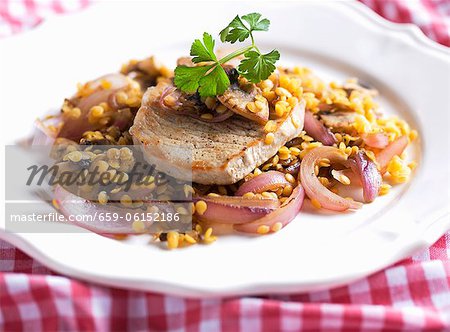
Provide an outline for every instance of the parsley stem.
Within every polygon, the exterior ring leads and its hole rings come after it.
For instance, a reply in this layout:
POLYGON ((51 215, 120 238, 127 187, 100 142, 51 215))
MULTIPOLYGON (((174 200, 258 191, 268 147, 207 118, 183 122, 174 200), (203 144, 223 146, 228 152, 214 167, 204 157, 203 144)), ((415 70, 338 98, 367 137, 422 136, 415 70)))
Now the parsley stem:
POLYGON ((252 44, 255 50, 260 54, 261 54, 260 50, 259 49, 256 45, 254 39, 253 35, 250 31, 250 35, 252 43, 252 44))
POLYGON ((218 61, 219 64, 223 64, 229 61, 234 58, 239 56, 253 49, 255 47, 252 43, 252 45, 241 48, 233 52, 222 58, 218 61))
POLYGON ((252 45, 255 46, 255 43, 254 38, 252 33, 250 31, 251 42, 252 40, 252 45))
POLYGON ((222 58, 218 61, 218 64, 223 64, 229 61, 234 58, 246 53, 247 52, 253 49, 257 51, 260 55, 261 54, 260 50, 258 48, 255 43, 253 35, 250 33, 251 40, 253 44, 239 49, 233 52, 222 58))

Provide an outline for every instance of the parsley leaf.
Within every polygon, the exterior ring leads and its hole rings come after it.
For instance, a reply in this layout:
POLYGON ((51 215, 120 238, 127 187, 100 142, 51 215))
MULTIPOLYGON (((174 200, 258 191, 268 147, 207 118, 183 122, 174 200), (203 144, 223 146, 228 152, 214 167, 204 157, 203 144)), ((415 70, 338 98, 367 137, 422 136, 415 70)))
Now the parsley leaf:
POLYGON ((203 76, 199 81, 200 86, 198 90, 200 96, 214 96, 223 94, 230 84, 229 78, 224 70, 220 65, 216 65, 214 69, 208 73, 208 75, 203 76))
POLYGON ((238 68, 239 73, 253 83, 258 83, 263 80, 267 79, 270 75, 275 69, 275 62, 280 59, 280 55, 278 51, 274 50, 266 54, 262 54, 256 51, 252 50, 244 54, 245 58, 241 62, 238 68))
POLYGON ((181 66, 177 66, 175 70, 175 74, 174 83, 179 89, 187 93, 195 93, 199 88, 199 82, 212 67, 212 65, 208 66, 199 66, 195 67, 181 66))
POLYGON ((249 37, 253 31, 268 31, 270 23, 269 19, 264 19, 260 20, 262 14, 256 13, 252 13, 242 16, 242 19, 238 15, 233 19, 227 27, 220 32, 220 38, 222 42, 227 42, 234 43, 239 40, 241 42, 249 37), (249 26, 248 28, 242 20, 247 22, 249 26))
POLYGON ((257 13, 253 13, 242 16, 242 19, 246 21, 250 26, 250 31, 268 31, 270 23, 269 19, 264 19, 260 20, 261 16, 261 14, 257 13))
POLYGON ((219 59, 214 51, 215 41, 211 35, 205 32, 202 39, 195 39, 190 49, 190 53, 193 63, 200 64, 192 67, 184 66, 177 66, 175 73, 174 84, 182 91, 188 93, 193 93, 198 92, 201 97, 215 96, 223 94, 230 84, 230 80, 222 66, 229 61, 244 54, 244 58, 240 63, 238 67, 238 72, 252 83, 256 83, 268 78, 271 73, 275 70, 275 63, 279 59, 280 55, 278 51, 274 50, 266 54, 262 54, 256 45, 254 39, 252 31, 268 31, 271 22, 266 18, 261 19, 261 14, 257 13, 251 13, 240 17, 239 15, 234 18, 227 27, 220 32, 220 38, 222 42, 228 42, 233 43, 251 38, 251 45, 243 47, 219 59))
POLYGON ((194 41, 191 47, 190 55, 193 56, 192 62, 196 63, 205 62, 215 62, 213 64, 202 66, 195 66, 191 67, 185 66, 177 66, 175 70, 175 75, 174 84, 181 90, 187 93, 194 93, 198 91, 202 97, 213 96, 223 94, 226 89, 230 84, 229 78, 218 61, 214 51, 215 42, 211 35, 205 32, 202 41, 198 39, 194 41))
POLYGON ((193 56, 192 60, 194 63, 214 61, 218 61, 214 52, 215 42, 211 35, 205 32, 203 35, 203 43, 198 39, 195 40, 191 46, 190 55, 193 56))
POLYGON ((220 37, 222 42, 227 42, 234 43, 238 40, 241 42, 248 38, 250 35, 250 31, 245 25, 242 21, 239 16, 236 16, 230 23, 227 27, 220 32, 220 37))
POLYGON ((229 79, 224 69, 218 64, 214 65, 190 67, 186 66, 178 66, 175 70, 175 77, 174 82, 177 87, 184 92, 193 94, 198 91, 201 97, 215 96, 223 94, 230 84, 229 79))

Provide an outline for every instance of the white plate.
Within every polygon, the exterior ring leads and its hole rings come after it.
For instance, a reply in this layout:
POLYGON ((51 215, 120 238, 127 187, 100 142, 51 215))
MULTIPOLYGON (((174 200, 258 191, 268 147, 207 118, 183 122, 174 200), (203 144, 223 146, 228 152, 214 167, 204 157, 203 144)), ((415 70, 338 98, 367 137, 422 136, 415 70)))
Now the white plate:
POLYGON ((35 118, 60 105, 63 98, 73 92, 75 84, 117 69, 121 63, 130 58, 140 58, 153 53, 172 66, 177 56, 187 53, 190 42, 204 31, 217 33, 237 13, 259 11, 272 20, 270 33, 259 33, 256 38, 266 48, 278 48, 282 54, 281 64, 306 64, 327 79, 339 81, 349 76, 356 76, 378 88, 382 94, 381 103, 386 111, 398 113, 419 130, 421 139, 410 149, 410 154, 419 160, 419 165, 410 184, 396 187, 392 194, 382 197, 355 213, 329 215, 313 213, 307 208, 285 229, 273 235, 260 237, 233 236, 220 238, 215 244, 173 251, 162 250, 138 238, 131 244, 113 241, 91 233, 37 234, 16 234, 0 231, 0 237, 12 243, 56 271, 78 278, 102 284, 197 297, 306 291, 343 284, 367 275, 430 245, 450 227, 449 212, 449 113, 450 63, 448 50, 428 40, 413 26, 392 24, 375 15, 358 3, 314 2, 203 3, 199 4, 185 3, 109 2, 72 16, 53 19, 32 32, 0 42, 0 82, 1 86, 4 144, 27 134, 35 118))

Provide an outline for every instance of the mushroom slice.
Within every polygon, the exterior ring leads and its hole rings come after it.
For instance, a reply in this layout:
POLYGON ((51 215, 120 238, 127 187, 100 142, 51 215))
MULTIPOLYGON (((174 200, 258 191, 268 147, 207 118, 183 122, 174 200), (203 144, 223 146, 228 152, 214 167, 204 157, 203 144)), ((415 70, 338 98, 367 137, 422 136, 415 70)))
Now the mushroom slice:
POLYGON ((231 85, 223 94, 217 97, 222 104, 232 111, 242 116, 260 124, 265 124, 269 118, 269 106, 266 98, 262 96, 260 89, 253 84, 246 84, 241 86, 236 82, 231 85))
MULTIPOLYGON (((266 98, 262 96, 262 91, 254 84, 247 83, 245 84, 240 84, 239 79, 239 74, 232 64, 227 64, 223 66, 229 78, 231 84, 223 94, 216 97, 225 107, 233 112, 260 124, 265 124, 269 118, 269 106, 266 98)), ((190 67, 195 65, 189 57, 182 57, 177 60, 177 65, 182 65, 190 67)))
POLYGON ((154 55, 139 61, 133 60, 123 66, 121 70, 121 73, 130 77, 139 83, 143 92, 149 87, 156 85, 158 77, 168 77, 163 74, 163 70, 164 66, 155 59, 154 55))
POLYGON ((343 131, 350 134, 354 129, 353 124, 355 121, 357 113, 353 112, 339 111, 334 112, 322 112, 318 114, 322 120, 327 128, 333 128, 334 130, 343 131))
POLYGON ((319 110, 318 114, 321 120, 322 120, 326 127, 334 130, 343 131, 347 133, 350 133, 354 131, 353 123, 354 123, 356 119, 357 113, 348 106, 343 104, 337 103, 331 104, 323 104, 319 105, 319 110))

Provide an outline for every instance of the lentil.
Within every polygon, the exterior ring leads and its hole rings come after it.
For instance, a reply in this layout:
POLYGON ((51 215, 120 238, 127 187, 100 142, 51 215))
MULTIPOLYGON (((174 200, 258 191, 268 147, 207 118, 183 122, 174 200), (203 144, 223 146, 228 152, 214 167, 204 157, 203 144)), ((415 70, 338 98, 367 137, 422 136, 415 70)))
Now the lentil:
POLYGON ((207 203, 205 201, 201 201, 201 200, 195 203, 195 209, 197 214, 202 215, 206 212, 207 208, 207 203))
POLYGON ((281 222, 277 222, 272 226, 271 230, 274 232, 278 232, 277 231, 281 230, 281 229, 283 226, 281 222))
POLYGON ((267 133, 265 137, 265 144, 268 145, 272 144, 274 140, 274 136, 275 137, 273 133, 267 133))
POLYGON ((167 234, 167 245, 169 249, 174 249, 178 247, 179 243, 179 233, 174 231, 169 231, 167 234))
POLYGON ((269 226, 263 225, 259 226, 257 229, 257 233, 260 234, 267 234, 270 230, 269 226))

